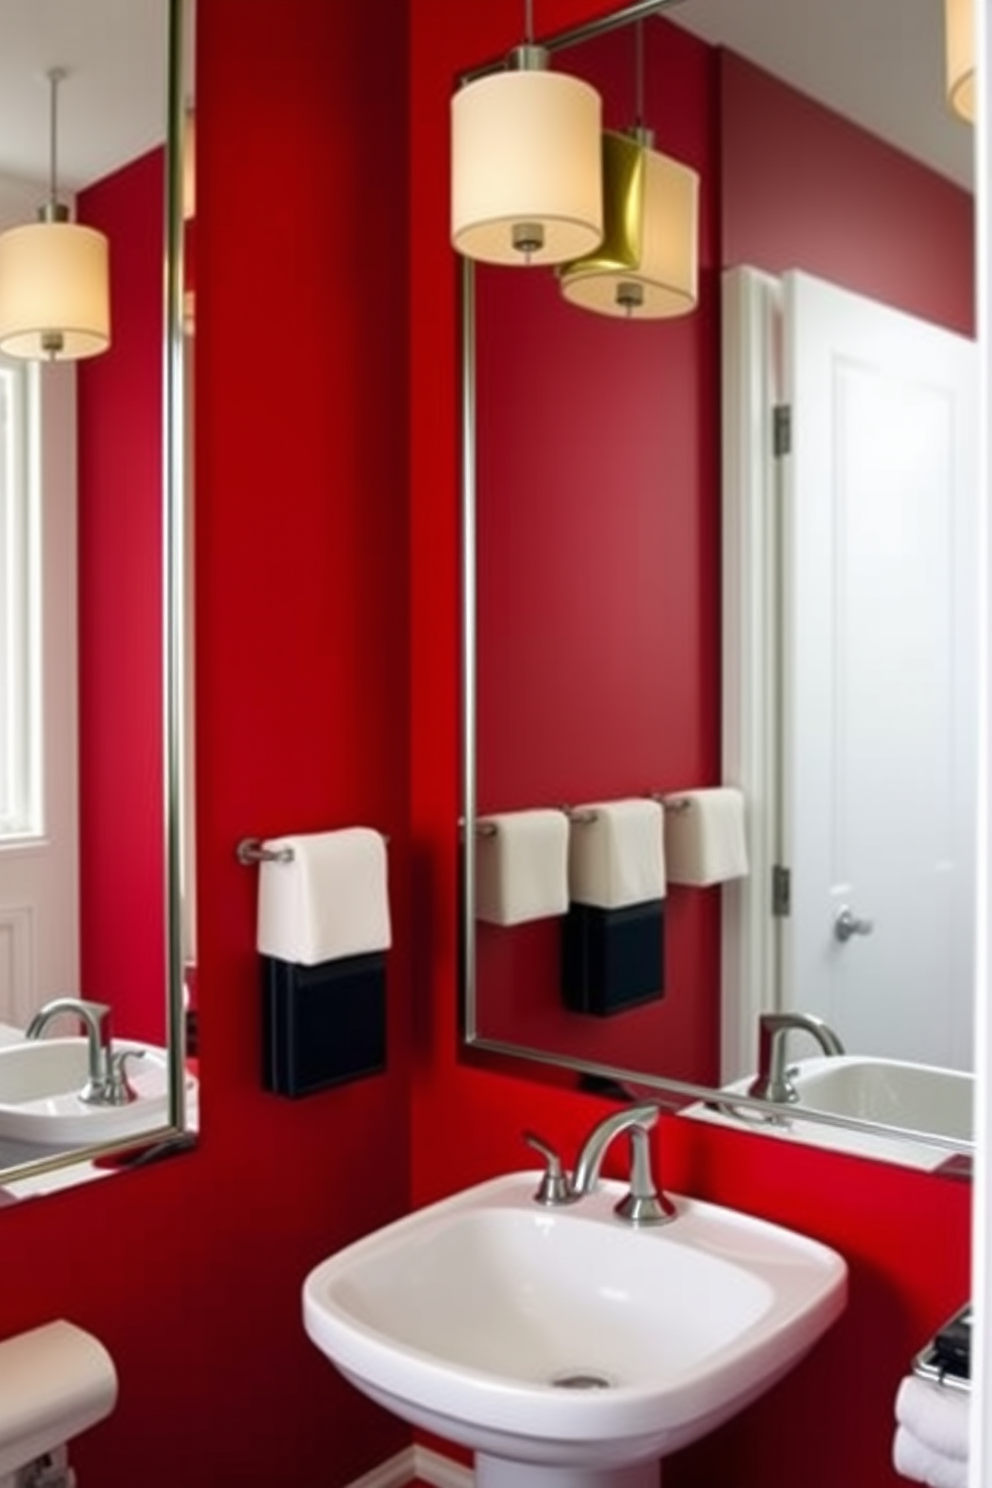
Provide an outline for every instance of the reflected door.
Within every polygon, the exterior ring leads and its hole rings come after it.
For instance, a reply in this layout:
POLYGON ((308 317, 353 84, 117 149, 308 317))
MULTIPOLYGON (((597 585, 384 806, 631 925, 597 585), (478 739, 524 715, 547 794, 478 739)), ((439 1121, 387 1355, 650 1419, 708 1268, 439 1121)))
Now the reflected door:
POLYGON ((974 866, 977 706, 977 492, 976 349, 972 342, 807 276, 793 273, 783 278, 785 397, 791 408, 791 442, 782 462, 783 649, 782 654, 783 861, 791 868, 791 912, 780 920, 781 1005, 824 1016, 850 1050, 966 1068, 972 1065, 974 866))

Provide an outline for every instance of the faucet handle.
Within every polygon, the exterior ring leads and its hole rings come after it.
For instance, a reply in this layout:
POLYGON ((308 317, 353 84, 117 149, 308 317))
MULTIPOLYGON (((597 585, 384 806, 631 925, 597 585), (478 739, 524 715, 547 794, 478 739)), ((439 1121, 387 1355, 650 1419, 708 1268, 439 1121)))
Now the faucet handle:
POLYGON ((109 1076, 107 1083, 107 1093, 108 1103, 116 1106, 128 1104, 138 1099, 138 1095, 129 1082, 126 1067, 126 1061, 131 1058, 137 1059, 144 1058, 146 1051, 142 1049, 128 1048, 111 1052, 109 1076))
POLYGON ((535 1202, 551 1207, 572 1202, 576 1196, 572 1191, 569 1179, 563 1170, 559 1154, 542 1138, 530 1130, 525 1130, 522 1134, 524 1141, 544 1157, 546 1164, 546 1171, 533 1197, 535 1202))

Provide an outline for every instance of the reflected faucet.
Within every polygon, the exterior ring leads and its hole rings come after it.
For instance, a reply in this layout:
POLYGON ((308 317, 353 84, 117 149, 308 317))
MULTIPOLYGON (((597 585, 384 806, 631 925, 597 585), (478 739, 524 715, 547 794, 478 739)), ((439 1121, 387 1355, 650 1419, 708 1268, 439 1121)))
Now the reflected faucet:
POLYGON ((789 1032, 802 1031, 812 1035, 827 1056, 841 1056, 845 1051, 842 1043, 826 1022, 815 1015, 795 1013, 765 1013, 759 1017, 759 1049, 758 1072, 747 1093, 751 1096, 775 1102, 790 1103, 798 1100, 798 1093, 789 1078, 786 1066, 786 1047, 789 1032))
POLYGON ((129 1056, 143 1054, 143 1050, 125 1050, 118 1054, 113 1053, 107 1021, 111 1008, 106 1004, 65 996, 48 1001, 33 1017, 26 1030, 26 1039, 38 1039, 50 1022, 60 1015, 67 1014, 78 1018, 84 1025, 88 1042, 88 1081, 78 1096, 85 1103, 98 1105, 123 1105, 136 1098, 127 1081, 124 1063, 129 1056))
POLYGON ((615 1213, 633 1225, 662 1224, 674 1217, 677 1211, 671 1200, 656 1187, 652 1172, 648 1132, 658 1122, 659 1110, 656 1105, 645 1104, 624 1109, 605 1118, 594 1127, 581 1148, 571 1177, 564 1173, 557 1153, 533 1133, 525 1132, 523 1138, 546 1158, 547 1170, 535 1197, 536 1201, 550 1207, 573 1203, 592 1192, 597 1186, 606 1152, 614 1138, 626 1132, 630 1133, 632 1154, 629 1192, 615 1205, 615 1213))

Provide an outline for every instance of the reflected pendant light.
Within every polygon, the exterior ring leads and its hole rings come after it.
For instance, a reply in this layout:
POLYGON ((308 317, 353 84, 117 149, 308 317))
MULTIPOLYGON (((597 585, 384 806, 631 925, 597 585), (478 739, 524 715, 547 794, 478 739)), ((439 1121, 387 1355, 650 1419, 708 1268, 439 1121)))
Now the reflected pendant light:
POLYGON ((628 134, 607 132, 602 135, 605 237, 600 249, 559 270, 562 294, 570 302, 600 314, 643 319, 675 317, 693 310, 698 301, 697 262, 698 174, 677 161, 652 149, 650 132, 639 129, 628 134))
POLYGON ((50 199, 38 210, 39 222, 10 229, 0 235, 0 352, 13 357, 51 361, 73 360, 101 353, 110 345, 110 325, 107 239, 102 233, 70 221, 67 207, 58 201, 56 163, 57 87, 65 75, 60 68, 48 72, 51 92, 50 199))
POLYGON ((974 0, 945 0, 945 30, 947 95, 951 108, 964 120, 973 123, 975 114, 974 0))
POLYGON ((602 136, 605 239, 595 251, 559 269, 561 289, 566 300, 597 313, 619 317, 649 319, 676 317, 694 309, 698 300, 697 273, 698 173, 654 148, 654 134, 643 126, 643 55, 642 22, 636 28, 637 124, 627 133, 607 131, 602 136))
POLYGON ((452 97, 452 164, 451 237, 455 249, 468 258, 503 265, 559 264, 593 250, 602 239, 603 219, 600 140, 602 103, 596 89, 579 79, 548 70, 548 50, 532 43, 530 2, 526 4, 526 41, 511 54, 506 70, 468 82, 452 97))

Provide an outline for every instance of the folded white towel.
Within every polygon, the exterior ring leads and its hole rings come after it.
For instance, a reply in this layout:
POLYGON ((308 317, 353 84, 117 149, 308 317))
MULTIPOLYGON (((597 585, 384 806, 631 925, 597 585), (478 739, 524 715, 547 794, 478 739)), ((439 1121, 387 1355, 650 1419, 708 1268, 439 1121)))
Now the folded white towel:
POLYGON ((704 887, 743 876, 748 872, 743 795, 737 788, 716 787, 665 794, 665 853, 669 880, 675 883, 704 887))
POLYGON ((902 1380, 897 1393, 895 1407, 896 1420, 924 1446, 935 1453, 961 1460, 967 1457, 969 1448, 970 1396, 963 1391, 940 1385, 910 1374, 902 1380))
POLYGON ((893 1464, 897 1472, 905 1477, 926 1485, 930 1488, 968 1488, 968 1461, 964 1458, 951 1457, 934 1451, 921 1442, 904 1425, 899 1425, 896 1430, 893 1447, 893 1464))
POLYGON ((666 885, 661 805, 648 797, 604 802, 591 802, 572 808, 569 846, 569 889, 572 902, 610 910, 664 898, 666 885))
POLYGON ((291 862, 263 861, 260 866, 256 944, 259 952, 284 961, 306 965, 388 949, 391 942, 385 839, 371 828, 355 827, 323 833, 283 837, 264 842, 263 847, 274 852, 292 850, 291 862))
POLYGON ((567 870, 568 820, 562 811, 554 809, 532 809, 489 815, 477 821, 475 848, 476 878, 476 918, 506 927, 564 914, 568 906, 567 870))

